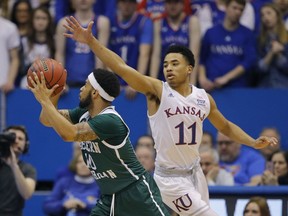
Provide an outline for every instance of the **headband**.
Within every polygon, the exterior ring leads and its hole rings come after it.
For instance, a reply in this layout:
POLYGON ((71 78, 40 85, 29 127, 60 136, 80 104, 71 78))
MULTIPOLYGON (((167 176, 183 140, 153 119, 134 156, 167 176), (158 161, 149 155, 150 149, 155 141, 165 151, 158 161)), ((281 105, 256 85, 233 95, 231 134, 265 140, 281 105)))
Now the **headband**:
POLYGON ((100 86, 95 77, 93 73, 94 72, 91 73, 88 75, 88 79, 93 88, 98 91, 101 97, 108 101, 112 102, 115 98, 111 96, 100 86))

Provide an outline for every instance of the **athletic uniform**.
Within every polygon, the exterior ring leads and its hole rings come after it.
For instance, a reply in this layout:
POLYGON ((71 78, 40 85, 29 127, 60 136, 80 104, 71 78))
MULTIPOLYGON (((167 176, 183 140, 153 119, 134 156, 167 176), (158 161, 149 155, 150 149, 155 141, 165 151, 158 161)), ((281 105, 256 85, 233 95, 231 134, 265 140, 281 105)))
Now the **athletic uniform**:
POLYGON ((163 87, 160 106, 157 112, 149 118, 152 133, 155 143, 157 154, 155 165, 155 169, 154 178, 161 192, 163 202, 180 215, 191 215, 196 216, 201 214, 209 209, 209 199, 207 183, 199 163, 200 159, 198 149, 201 142, 203 123, 204 119, 209 115, 210 109, 210 103, 206 92, 202 89, 192 86, 192 93, 186 97, 184 97, 170 87, 167 82, 163 83, 163 87))
MULTIPOLYGON (((85 84, 87 77, 95 67, 95 56, 87 44, 80 43, 70 38, 66 38, 65 53, 65 67, 68 71, 67 82, 68 85, 74 87, 80 87, 85 84)), ((97 36, 97 28, 93 26, 92 30, 93 36, 97 36)), ((97 27, 98 20, 98 16, 94 16, 93 20, 97 27)), ((82 27, 87 28, 88 24, 86 26, 82 24, 82 27)))
POLYGON ((73 123, 83 122, 87 122, 99 138, 95 140, 82 142, 80 145, 85 163, 86 163, 100 188, 102 196, 92 211, 91 216, 97 216, 107 215, 128 216, 140 215, 147 216, 156 215, 163 216, 168 214, 162 202, 160 192, 154 180, 144 169, 136 157, 129 138, 129 129, 121 117, 115 110, 113 106, 109 106, 96 116, 91 119, 88 110, 78 108, 69 111, 70 117, 73 123))

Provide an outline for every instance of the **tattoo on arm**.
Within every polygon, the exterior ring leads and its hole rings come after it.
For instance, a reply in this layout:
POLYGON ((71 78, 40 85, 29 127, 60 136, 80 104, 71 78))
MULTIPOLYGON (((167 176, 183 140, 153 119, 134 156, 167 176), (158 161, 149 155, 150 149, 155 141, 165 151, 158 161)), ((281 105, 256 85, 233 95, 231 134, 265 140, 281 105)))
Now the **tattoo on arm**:
POLYGON ((70 122, 72 122, 69 114, 68 110, 58 110, 61 115, 70 122))
POLYGON ((82 122, 84 123, 80 123, 76 125, 77 129, 77 134, 75 138, 75 141, 87 141, 94 140, 98 137, 97 136, 93 130, 92 129, 87 122, 82 122))

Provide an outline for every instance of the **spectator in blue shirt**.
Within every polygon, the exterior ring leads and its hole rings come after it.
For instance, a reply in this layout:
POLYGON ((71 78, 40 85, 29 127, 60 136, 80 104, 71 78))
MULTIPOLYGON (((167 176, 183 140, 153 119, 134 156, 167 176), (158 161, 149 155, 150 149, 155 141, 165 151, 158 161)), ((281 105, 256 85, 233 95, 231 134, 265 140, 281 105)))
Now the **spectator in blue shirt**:
POLYGON ((235 185, 252 185, 256 184, 254 181, 259 179, 259 176, 261 176, 265 168, 265 160, 263 156, 259 153, 252 149, 248 147, 242 146, 240 144, 233 141, 226 136, 218 132, 217 137, 217 147, 220 159, 219 165, 234 176, 235 185))
POLYGON ((223 23, 209 29, 206 33, 202 41, 202 44, 200 52, 199 81, 200 86, 207 91, 211 91, 218 88, 235 87, 244 87, 248 85, 246 75, 256 60, 256 47, 255 49, 256 42, 252 31, 240 24, 240 19, 245 6, 245 0, 230 0, 227 2, 225 16, 223 23))
POLYGON ((61 178, 55 182, 55 184, 51 193, 44 203, 43 208, 45 213, 51 215, 57 216, 64 215, 68 215, 68 213, 72 213, 76 216, 88 216, 95 205, 97 201, 100 196, 100 192, 97 184, 92 176, 90 171, 86 165, 80 152, 72 159, 70 165, 70 169, 73 171, 74 175, 61 178))

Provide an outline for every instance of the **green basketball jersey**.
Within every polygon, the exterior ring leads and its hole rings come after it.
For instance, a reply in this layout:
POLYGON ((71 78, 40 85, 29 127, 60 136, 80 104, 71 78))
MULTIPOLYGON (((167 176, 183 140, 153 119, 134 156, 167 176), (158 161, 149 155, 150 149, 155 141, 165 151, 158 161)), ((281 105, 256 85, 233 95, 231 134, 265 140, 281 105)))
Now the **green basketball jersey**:
POLYGON ((145 170, 137 159, 129 138, 129 129, 119 114, 115 110, 113 106, 109 106, 96 116, 91 118, 88 111, 84 109, 77 108, 69 111, 70 117, 74 124, 85 121, 89 124, 98 137, 96 140, 81 142, 80 146, 85 163, 86 163, 100 188, 102 194, 111 194, 116 193, 139 179, 145 172, 145 170))

